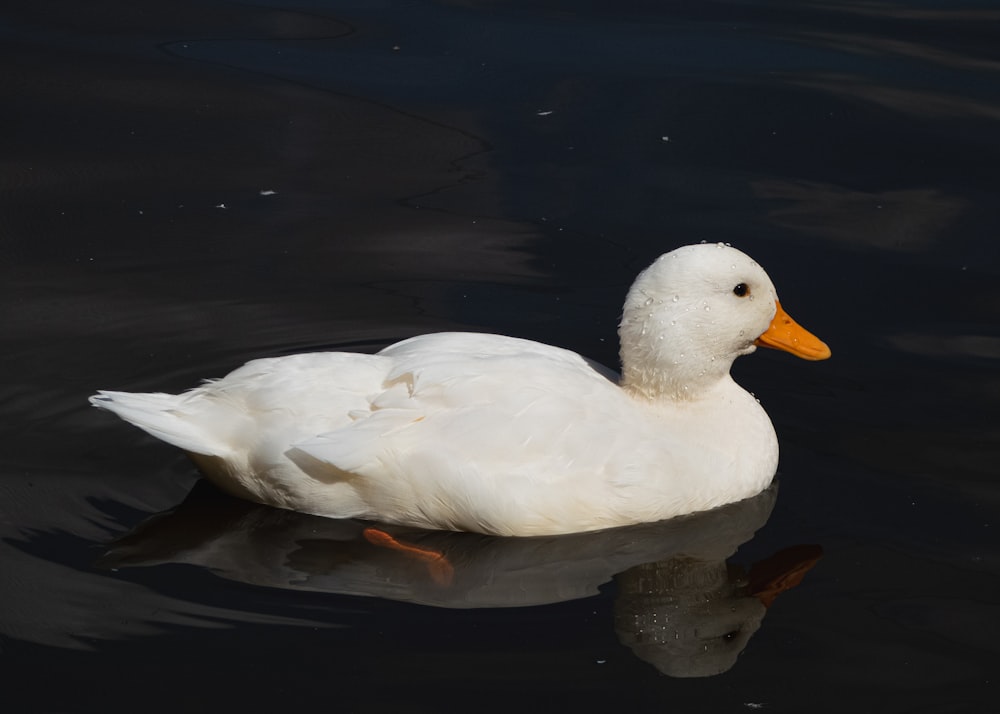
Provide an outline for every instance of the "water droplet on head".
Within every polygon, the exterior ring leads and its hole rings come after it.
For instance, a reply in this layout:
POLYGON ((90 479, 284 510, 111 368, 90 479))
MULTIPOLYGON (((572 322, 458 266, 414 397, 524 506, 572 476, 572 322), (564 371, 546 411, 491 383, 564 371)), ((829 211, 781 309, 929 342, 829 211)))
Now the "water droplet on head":
POLYGON ((649 306, 653 304, 654 300, 652 297, 648 297, 644 303, 645 306, 649 306))
POLYGON ((711 309, 709 305, 705 305, 704 308, 705 311, 710 311, 711 309))
POLYGON ((679 297, 678 295, 674 295, 672 298, 673 303, 674 302, 678 302, 679 301, 679 297))

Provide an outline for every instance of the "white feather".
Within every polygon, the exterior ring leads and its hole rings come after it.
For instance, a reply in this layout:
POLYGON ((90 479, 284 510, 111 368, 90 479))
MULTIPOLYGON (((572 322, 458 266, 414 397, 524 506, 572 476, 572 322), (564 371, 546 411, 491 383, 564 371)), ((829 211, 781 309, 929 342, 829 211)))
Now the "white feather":
POLYGON ((230 492, 267 504, 332 517, 359 517, 415 526, 510 535, 531 535, 585 531, 665 518, 711 508, 754 495, 768 485, 777 466, 777 441, 768 418, 755 399, 731 380, 728 370, 736 356, 749 352, 775 314, 776 293, 766 273, 744 254, 724 246, 686 247, 665 255, 639 277, 627 297, 621 326, 623 373, 621 386, 609 380, 575 353, 530 341, 496 335, 446 333, 414 337, 376 354, 316 353, 253 361, 222 378, 180 395, 100 392, 92 402, 191 454, 208 477, 230 492), (732 294, 735 284, 747 283, 753 291, 749 300, 732 294))

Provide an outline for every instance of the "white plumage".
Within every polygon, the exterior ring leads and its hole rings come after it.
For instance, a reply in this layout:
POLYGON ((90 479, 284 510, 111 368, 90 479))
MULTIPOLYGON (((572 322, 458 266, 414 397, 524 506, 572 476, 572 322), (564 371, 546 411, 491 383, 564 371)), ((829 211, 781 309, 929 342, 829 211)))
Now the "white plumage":
POLYGON ((766 273, 742 252, 723 245, 696 245, 668 252, 638 277, 626 300, 621 327, 622 385, 607 380, 576 353, 526 340, 489 334, 443 333, 410 338, 373 355, 332 352, 254 360, 225 377, 179 395, 101 392, 90 401, 189 453, 207 477, 230 493, 268 505, 337 518, 355 517, 435 529, 465 530, 500 535, 533 535, 577 532, 657 520, 711 508, 755 495, 768 485, 777 467, 777 441, 769 419, 756 400, 728 376, 732 361, 761 342, 814 360, 830 356, 826 346, 786 317, 766 273))

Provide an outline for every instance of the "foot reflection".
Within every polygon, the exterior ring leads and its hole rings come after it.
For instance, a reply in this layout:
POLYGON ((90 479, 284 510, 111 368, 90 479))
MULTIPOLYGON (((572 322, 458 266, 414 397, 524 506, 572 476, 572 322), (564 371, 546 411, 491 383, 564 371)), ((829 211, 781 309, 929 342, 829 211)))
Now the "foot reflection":
POLYGON ((201 566, 227 579, 271 587, 382 598, 445 608, 523 607, 555 603, 593 596, 601 585, 616 581, 615 628, 620 641, 642 659, 670 676, 710 676, 730 669, 779 593, 797 585, 822 555, 818 546, 795 546, 745 570, 725 561, 768 520, 777 491, 772 487, 756 497, 714 511, 658 523, 576 535, 524 538, 502 538, 462 533, 437 532, 318 517, 256 505, 224 495, 202 481, 178 508, 151 518, 110 545, 100 564, 115 569, 181 562, 201 566))

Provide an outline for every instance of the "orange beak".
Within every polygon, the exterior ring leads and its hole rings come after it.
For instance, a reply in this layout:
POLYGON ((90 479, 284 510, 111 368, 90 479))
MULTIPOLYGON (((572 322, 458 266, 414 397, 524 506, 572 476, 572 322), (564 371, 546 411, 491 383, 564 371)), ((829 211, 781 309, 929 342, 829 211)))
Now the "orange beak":
POLYGON ((824 360, 831 356, 831 350, 825 343, 796 323, 782 308, 779 301, 776 301, 776 313, 768 329, 755 341, 757 345, 785 351, 804 359, 812 361, 824 360))

